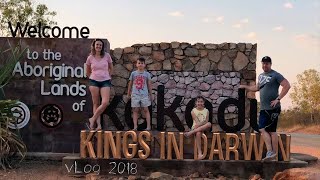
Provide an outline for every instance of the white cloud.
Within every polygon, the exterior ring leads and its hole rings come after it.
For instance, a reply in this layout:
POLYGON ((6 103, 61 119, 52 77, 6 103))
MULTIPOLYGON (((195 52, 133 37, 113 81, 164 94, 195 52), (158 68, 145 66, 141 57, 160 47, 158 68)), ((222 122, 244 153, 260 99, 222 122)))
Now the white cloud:
POLYGON ((201 21, 205 23, 208 23, 212 20, 208 17, 204 17, 204 19, 203 17, 201 21))
POLYGON ((243 27, 244 26, 246 26, 244 25, 249 23, 249 19, 247 18, 243 18, 245 19, 241 19, 238 23, 232 25, 233 28, 238 28, 239 29, 243 27))
POLYGON ((176 11, 168 13, 169 16, 178 17, 182 17, 185 15, 181 12, 179 11, 176 11))
POLYGON ((278 26, 276 27, 275 27, 271 30, 274 31, 279 31, 280 32, 284 30, 284 27, 282 26, 278 26))
POLYGON ((292 9, 293 8, 293 4, 289 2, 285 3, 283 6, 285 7, 283 8, 292 9))
POLYGON ((235 24, 231 27, 236 28, 241 28, 242 26, 242 24, 238 23, 239 24, 235 24))
POLYGON ((250 39, 256 39, 257 35, 255 32, 251 32, 247 34, 246 37, 250 39))
POLYGON ((294 36, 294 40, 300 45, 308 47, 316 47, 320 45, 320 36, 313 35, 309 34, 299 34, 294 36))
POLYGON ((204 23, 209 23, 214 22, 222 24, 224 24, 224 16, 212 17, 208 16, 210 17, 204 17, 200 20, 204 23))
POLYGON ((244 24, 249 22, 249 19, 247 18, 240 20, 241 21, 239 22, 244 24))
POLYGON ((224 20, 224 16, 220 16, 216 18, 215 21, 219 23, 223 24, 224 20))

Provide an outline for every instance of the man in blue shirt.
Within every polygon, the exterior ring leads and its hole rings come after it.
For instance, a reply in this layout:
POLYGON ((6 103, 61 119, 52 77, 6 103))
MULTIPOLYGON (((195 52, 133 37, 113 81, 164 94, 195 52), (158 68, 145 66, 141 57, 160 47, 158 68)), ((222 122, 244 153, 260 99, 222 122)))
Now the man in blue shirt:
POLYGON ((281 74, 276 71, 271 69, 272 61, 269 56, 262 57, 262 68, 264 72, 259 75, 258 80, 258 84, 252 86, 244 85, 240 85, 239 89, 240 88, 244 88, 249 91, 254 91, 252 92, 260 91, 260 104, 259 129, 266 144, 267 152, 266 157, 262 160, 272 160, 277 157, 278 147, 278 136, 276 132, 278 117, 280 115, 281 109, 280 101, 288 92, 291 86, 287 79, 284 78, 281 74), (283 87, 279 95, 279 86, 283 87))

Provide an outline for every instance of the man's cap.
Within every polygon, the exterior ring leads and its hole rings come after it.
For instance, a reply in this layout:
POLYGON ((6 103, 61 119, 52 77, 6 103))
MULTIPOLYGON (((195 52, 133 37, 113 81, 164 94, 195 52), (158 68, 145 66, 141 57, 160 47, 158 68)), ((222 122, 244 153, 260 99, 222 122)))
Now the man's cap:
POLYGON ((272 61, 270 57, 268 56, 264 56, 261 61, 262 62, 268 62, 272 63, 272 61))

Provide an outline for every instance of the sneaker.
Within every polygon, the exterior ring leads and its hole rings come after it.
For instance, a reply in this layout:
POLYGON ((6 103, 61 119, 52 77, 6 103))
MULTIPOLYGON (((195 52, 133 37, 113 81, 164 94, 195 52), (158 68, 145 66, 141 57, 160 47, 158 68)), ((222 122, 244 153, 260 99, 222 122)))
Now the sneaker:
POLYGON ((266 154, 266 157, 263 159, 261 160, 266 161, 270 161, 274 159, 275 159, 277 154, 272 151, 268 151, 266 154))

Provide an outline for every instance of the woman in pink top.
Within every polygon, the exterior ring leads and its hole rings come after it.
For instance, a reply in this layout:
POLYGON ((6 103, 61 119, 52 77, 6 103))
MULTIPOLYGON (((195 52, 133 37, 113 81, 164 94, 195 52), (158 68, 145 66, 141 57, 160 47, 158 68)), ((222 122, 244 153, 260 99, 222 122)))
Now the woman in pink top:
POLYGON ((89 128, 94 130, 95 122, 97 125, 96 130, 101 130, 101 121, 100 117, 101 115, 109 104, 110 96, 111 81, 111 77, 113 69, 112 60, 109 54, 105 52, 104 47, 104 42, 100 39, 95 39, 91 45, 91 52, 87 59, 86 64, 86 73, 89 78, 89 89, 91 93, 92 97, 93 107, 93 116, 89 120, 89 128), (100 99, 102 99, 101 104, 100 99))

